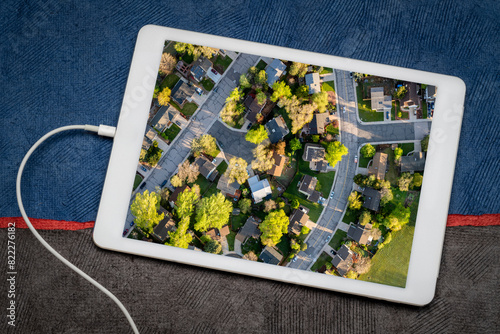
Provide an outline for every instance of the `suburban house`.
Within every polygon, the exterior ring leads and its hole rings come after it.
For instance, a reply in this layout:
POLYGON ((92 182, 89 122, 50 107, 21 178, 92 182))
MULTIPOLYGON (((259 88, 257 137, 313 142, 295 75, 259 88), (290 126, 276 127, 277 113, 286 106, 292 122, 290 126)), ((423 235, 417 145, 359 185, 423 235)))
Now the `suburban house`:
POLYGON ((401 159, 401 172, 410 172, 412 173, 416 171, 423 171, 425 166, 425 153, 423 152, 413 152, 412 155, 408 156, 402 156, 401 159))
POLYGON ((331 116, 329 114, 325 112, 326 113, 315 113, 312 120, 309 124, 308 126, 309 130, 309 134, 316 135, 321 135, 325 133, 325 129, 326 125, 327 125, 333 121, 333 117, 329 117, 331 116))
POLYGON ((302 179, 301 179, 298 191, 303 194, 307 196, 307 198, 309 201, 317 203, 321 198, 321 193, 315 190, 316 185, 318 181, 316 177, 313 177, 309 175, 303 175, 302 179))
POLYGON ((272 194, 272 190, 268 180, 266 179, 260 180, 258 175, 256 175, 248 179, 248 183, 255 203, 259 203, 260 202, 267 197, 272 194))
POLYGON ((191 76, 196 82, 200 82, 207 74, 211 69, 212 67, 212 62, 208 59, 202 56, 198 58, 198 59, 195 63, 191 68, 190 72, 191 76))
POLYGON ((288 231, 290 234, 299 235, 303 226, 306 226, 309 220, 309 216, 308 215, 309 209, 304 207, 300 207, 297 209, 295 209, 289 219, 290 222, 288 227, 288 231))
POLYGON ((220 241, 224 239, 230 232, 228 225, 226 225, 221 228, 222 229, 213 228, 205 232, 204 234, 208 236, 213 240, 220 241))
POLYGON ((143 137, 142 149, 147 150, 148 150, 151 145, 152 145, 153 141, 157 140, 158 136, 156 132, 152 129, 148 127, 146 132, 144 138, 143 137))
POLYGON ((174 208, 176 204, 179 194, 183 192, 183 191, 187 189, 189 190, 191 189, 188 185, 184 185, 180 187, 177 187, 171 194, 168 200, 171 207, 174 208))
POLYGON ((263 262, 270 264, 277 265, 282 261, 283 257, 274 247, 266 246, 262 251, 259 257, 263 262))
POLYGON ((272 158, 274 161, 274 163, 270 170, 267 171, 267 174, 272 175, 278 177, 282 175, 282 173, 286 159, 286 157, 275 152, 274 151, 272 158))
POLYGON ((172 219, 172 215, 166 210, 162 207, 160 205, 160 207, 159 211, 164 214, 164 217, 153 229, 152 237, 158 241, 162 243, 164 243, 168 237, 168 232, 174 232, 176 229, 176 224, 174 220, 172 219))
POLYGON ((426 87, 425 94, 425 100, 428 102, 432 102, 435 100, 436 96, 436 87, 434 86, 429 85, 426 87))
POLYGON ((188 64, 184 63, 185 62, 181 60, 177 63, 176 67, 177 71, 179 71, 181 74, 182 75, 187 78, 189 76, 190 70, 189 70, 190 68, 188 64))
POLYGON ((151 121, 150 125, 154 128, 160 132, 162 132, 169 128, 173 124, 176 122, 181 126, 181 121, 184 121, 178 110, 173 107, 169 104, 168 106, 162 106, 158 111, 151 121))
POLYGON ((178 105, 182 107, 186 100, 191 101, 192 96, 195 92, 195 88, 192 86, 190 86, 181 79, 177 83, 172 89, 171 92, 171 99, 178 104, 178 105))
POLYGON ((376 111, 379 112, 384 112, 388 111, 390 112, 392 108, 392 97, 390 96, 384 95, 384 88, 382 87, 372 87, 371 90, 371 108, 376 111))
POLYGON ((255 99, 255 94, 249 94, 244 101, 244 104, 247 110, 246 118, 249 122, 254 123, 258 121, 257 117, 262 111, 266 103, 265 101, 263 104, 259 104, 256 98, 255 99))
POLYGON ((280 141, 281 140, 289 133, 289 129, 288 129, 283 117, 282 116, 278 116, 267 122, 265 125, 266 130, 267 130, 270 141, 274 144, 280 141))
POLYGON ((305 82, 309 89, 309 94, 311 95, 312 94, 321 92, 321 86, 319 73, 310 73, 305 75, 305 82))
POLYGON ((247 240, 249 238, 259 239, 261 232, 258 227, 261 222, 263 221, 258 218, 253 216, 249 216, 244 225, 240 229, 236 236, 236 239, 240 241, 243 245, 247 240))
POLYGON ((376 212, 379 210, 380 205, 381 195, 380 191, 367 187, 363 192, 364 200, 363 207, 376 212))
POLYGON ((351 269, 353 262, 353 254, 351 250, 346 246, 342 245, 340 249, 339 249, 334 257, 331 262, 332 264, 340 275, 343 276, 351 269))
POLYGON ((384 180, 387 167, 388 159, 388 154, 379 152, 378 152, 374 155, 372 163, 368 168, 368 175, 375 175, 377 179, 382 180, 384 180))
POLYGON ((265 71, 267 74, 267 82, 269 86, 271 86, 277 81, 278 81, 281 76, 285 70, 286 66, 282 61, 278 59, 274 59, 266 68, 265 71))
POLYGON ((221 190, 222 194, 230 197, 237 198, 241 195, 241 191, 239 190, 240 186, 240 185, 237 181, 229 182, 229 179, 224 173, 220 178, 217 185, 217 189, 221 190))
POLYGON ((368 223, 364 226, 363 226, 359 224, 350 224, 350 226, 347 233, 347 236, 355 241, 359 244, 364 245, 371 243, 372 239, 371 233, 372 225, 368 223))
POLYGON ((304 152, 302 158, 305 161, 309 162, 309 168, 314 171, 327 172, 328 162, 324 159, 325 155, 325 150, 323 146, 316 144, 312 144, 308 143, 305 145, 304 152))
POLYGON ((213 161, 211 161, 201 154, 200 157, 197 158, 194 163, 198 165, 200 174, 204 176, 207 180, 212 181, 216 180, 215 179, 218 175, 218 173, 216 169, 216 165, 211 162, 213 161))

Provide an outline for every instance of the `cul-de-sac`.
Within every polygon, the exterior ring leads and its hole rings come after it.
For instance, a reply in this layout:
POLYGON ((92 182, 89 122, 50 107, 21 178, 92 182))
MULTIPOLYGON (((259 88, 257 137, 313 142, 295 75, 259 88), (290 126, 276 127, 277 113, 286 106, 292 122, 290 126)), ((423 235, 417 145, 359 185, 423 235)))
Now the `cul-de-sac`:
POLYGON ((401 287, 405 286, 418 207, 437 89, 433 86, 325 67, 166 40, 163 51, 134 183, 124 237, 253 261, 401 287))

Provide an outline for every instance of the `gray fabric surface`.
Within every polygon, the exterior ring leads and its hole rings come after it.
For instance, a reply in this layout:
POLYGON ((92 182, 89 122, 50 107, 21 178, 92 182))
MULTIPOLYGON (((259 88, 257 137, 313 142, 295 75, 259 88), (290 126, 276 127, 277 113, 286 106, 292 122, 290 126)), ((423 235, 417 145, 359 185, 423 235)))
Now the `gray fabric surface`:
MULTIPOLYGON (((113 292, 129 310, 141 333, 423 333, 498 333, 500 328, 499 265, 499 227, 453 227, 447 229, 441 270, 435 298, 431 304, 422 308, 397 304, 221 272, 101 250, 92 243, 91 230, 73 231, 41 231, 42 236, 68 259, 113 292)), ((131 333, 124 316, 111 300, 58 261, 38 243, 28 230, 17 230, 18 294, 18 320, 14 333, 131 333)), ((6 246, 6 234, 1 233, 0 244, 6 246)), ((7 291, 6 281, 2 280, 1 291, 7 291)), ((7 327, 4 320, 0 328, 7 327)))

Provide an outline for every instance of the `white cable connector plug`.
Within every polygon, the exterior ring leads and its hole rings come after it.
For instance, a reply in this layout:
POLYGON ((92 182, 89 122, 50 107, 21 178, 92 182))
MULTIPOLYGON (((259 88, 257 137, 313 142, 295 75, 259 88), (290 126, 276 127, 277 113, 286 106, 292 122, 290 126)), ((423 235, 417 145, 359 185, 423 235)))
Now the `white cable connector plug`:
POLYGON ((95 286, 113 300, 118 306, 126 317, 134 333, 138 334, 139 332, 132 318, 127 310, 121 302, 108 290, 85 273, 66 259, 50 246, 40 235, 32 225, 26 213, 22 202, 21 191, 21 180, 23 171, 28 159, 40 144, 48 138, 57 133, 70 130, 80 129, 97 133, 98 135, 110 137, 114 137, 116 131, 115 127, 102 125, 98 126, 88 125, 71 125, 58 128, 51 131, 38 140, 28 151, 22 161, 19 168, 16 181, 16 193, 18 205, 22 216, 27 225, 31 231, 44 247, 48 250, 57 258, 66 265, 88 281, 95 286))

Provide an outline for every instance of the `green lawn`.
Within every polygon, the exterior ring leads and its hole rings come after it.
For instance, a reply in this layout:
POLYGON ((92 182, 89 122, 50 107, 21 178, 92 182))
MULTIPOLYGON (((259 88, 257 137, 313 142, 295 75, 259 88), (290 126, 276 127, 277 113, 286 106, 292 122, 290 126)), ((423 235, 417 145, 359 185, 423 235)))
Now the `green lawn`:
POLYGON ((329 245, 331 247, 336 250, 337 250, 341 247, 341 243, 346 236, 347 236, 347 232, 337 229, 332 239, 330 240, 329 245))
POLYGON ((211 79, 207 78, 205 78, 205 79, 201 81, 201 83, 203 86, 205 90, 210 91, 212 90, 215 84, 211 79))
POLYGON ((134 190, 139 186, 143 179, 143 177, 141 175, 137 174, 136 173, 134 181, 133 190, 134 190))
POLYGON ((309 215, 311 221, 316 222, 321 214, 322 210, 323 210, 323 206, 317 203, 313 203, 309 201, 301 194, 300 198, 298 195, 292 194, 286 192, 282 195, 290 200, 297 199, 302 206, 306 207, 310 210, 308 215, 309 215))
POLYGON ((333 69, 332 68, 324 67, 322 71, 321 70, 320 74, 324 74, 333 73, 333 69))
MULTIPOLYGON (((212 182, 211 182, 202 175, 200 173, 194 184, 196 184, 200 187, 200 195, 203 196, 204 196, 208 189, 212 186, 212 182)), ((190 184, 191 187, 193 184, 190 184)))
POLYGON ((343 218, 343 222, 347 224, 351 223, 356 221, 358 217, 359 211, 354 211, 348 208, 347 207, 345 214, 343 218))
POLYGON ((324 173, 319 173, 319 174, 315 176, 317 177, 321 187, 320 186, 320 191, 323 195, 324 198, 328 198, 330 193, 333 182, 334 181, 335 173, 333 170, 332 172, 324 173))
POLYGON ((164 50, 164 52, 172 54, 174 56, 176 56, 177 53, 174 46, 175 46, 176 42, 172 41, 171 41, 164 50))
POLYGON ((267 63, 262 60, 260 60, 256 66, 256 67, 258 70, 262 70, 266 68, 265 67, 267 66, 267 63))
POLYGON ((339 135, 340 131, 339 132, 339 128, 334 127, 332 124, 328 124, 325 129, 326 131, 326 133, 333 135, 339 135))
POLYGON ((311 271, 315 272, 316 271, 326 264, 327 262, 331 262, 333 258, 323 252, 319 257, 318 259, 311 268, 311 271))
POLYGON ((392 241, 373 256, 372 261, 372 265, 369 271, 365 274, 360 275, 357 279, 361 280, 400 287, 405 287, 410 257, 411 248, 413 240, 414 230, 413 226, 407 225, 397 232, 392 233, 393 237, 392 241))
POLYGON ((371 158, 366 158, 361 154, 359 157, 359 167, 363 168, 367 168, 370 160, 372 160, 372 156, 371 158))
POLYGON ((396 118, 396 110, 395 103, 396 102, 392 101, 391 114, 391 120, 395 120, 396 118))
POLYGON ((363 99, 361 89, 361 85, 358 85, 356 88, 358 104, 358 110, 360 119, 365 122, 383 121, 384 120, 384 116, 382 112, 376 112, 371 110, 371 101, 363 101, 363 99))
POLYGON ((253 251, 257 256, 259 256, 263 248, 262 243, 261 245, 260 239, 250 238, 242 245, 242 253, 245 254, 249 252, 249 251, 253 251))
POLYGON ((226 236, 227 242, 228 243, 229 251, 234 251, 234 244, 236 233, 232 231, 231 231, 229 235, 226 236))
POLYGON ((186 116, 191 116, 194 114, 198 107, 199 106, 192 102, 186 102, 183 107, 182 109, 176 102, 170 101, 170 104, 175 108, 186 116))
POLYGON ((331 91, 335 92, 335 88, 334 81, 330 81, 326 82, 323 82, 322 87, 322 91, 331 91))
POLYGON ((250 215, 240 213, 240 215, 235 216, 231 216, 231 229, 235 232, 237 232, 245 223, 249 216, 250 215))
POLYGON ((276 248, 280 251, 284 258, 287 258, 291 250, 290 245, 290 238, 286 234, 282 236, 280 241, 276 246, 276 248))
POLYGON ((427 109, 427 105, 426 101, 422 101, 422 117, 423 119, 427 119, 427 114, 428 110, 427 109))
POLYGON ((164 89, 163 88, 167 87, 171 89, 175 86, 175 84, 181 79, 175 74, 170 74, 165 77, 160 86, 160 91, 164 89))
POLYGON ((228 56, 223 57, 220 55, 218 55, 213 63, 214 63, 214 67, 217 66, 222 70, 222 73, 224 73, 232 62, 232 59, 228 56))
POLYGON ((392 186, 396 186, 399 175, 396 164, 394 161, 395 156, 394 151, 390 148, 384 149, 384 153, 388 154, 389 168, 389 169, 386 174, 385 179, 389 181, 390 182, 392 186))
POLYGON ((194 60, 194 56, 192 55, 190 55, 186 53, 184 53, 180 58, 187 64, 191 64, 194 60))
POLYGON ((177 136, 181 129, 180 128, 180 127, 175 124, 173 124, 168 128, 163 132, 163 133, 170 142, 172 142, 176 136, 177 136))
POLYGON ((226 161, 222 161, 217 167, 217 170, 221 176, 227 169, 228 165, 226 162, 226 161))
POLYGON ((414 149, 414 143, 402 143, 397 146, 403 149, 403 156, 406 156, 408 153, 413 151, 414 149))

